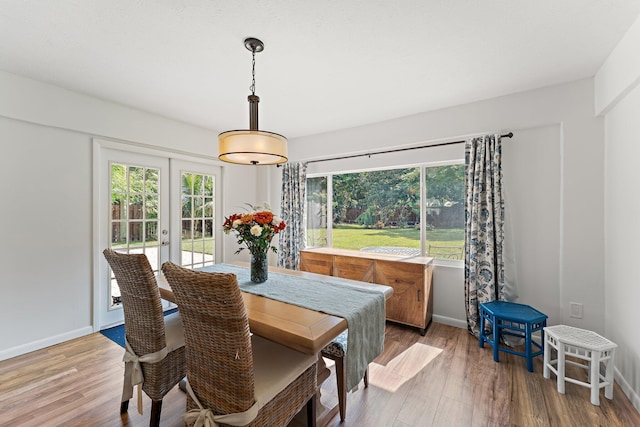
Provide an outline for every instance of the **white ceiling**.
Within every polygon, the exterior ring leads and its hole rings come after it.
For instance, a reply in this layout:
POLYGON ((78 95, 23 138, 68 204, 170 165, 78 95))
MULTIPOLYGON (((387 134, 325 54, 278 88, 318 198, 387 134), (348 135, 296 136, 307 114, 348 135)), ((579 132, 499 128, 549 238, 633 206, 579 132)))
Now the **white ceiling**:
POLYGON ((242 43, 249 36, 260 38, 265 44, 265 51, 256 55, 256 94, 260 96, 260 129, 281 133, 290 138, 356 126, 593 76, 640 12, 640 0, 326 0, 322 1, 268 0, 0 0, 0 69, 214 130, 221 131, 248 127, 248 96, 251 79, 251 54, 242 43))

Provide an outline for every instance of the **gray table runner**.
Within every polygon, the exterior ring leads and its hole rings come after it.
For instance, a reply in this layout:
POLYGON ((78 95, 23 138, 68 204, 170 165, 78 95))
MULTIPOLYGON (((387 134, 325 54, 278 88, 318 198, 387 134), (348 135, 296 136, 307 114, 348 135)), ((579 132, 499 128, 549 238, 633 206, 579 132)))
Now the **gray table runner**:
POLYGON ((202 271, 232 273, 236 275, 241 290, 247 292, 347 319, 349 338, 347 343, 346 372, 347 391, 353 389, 362 378, 367 367, 383 350, 385 323, 385 297, 383 292, 350 286, 333 277, 326 276, 316 279, 303 278, 292 275, 270 272, 267 282, 257 284, 250 281, 250 269, 226 264, 219 264, 197 269, 202 271))

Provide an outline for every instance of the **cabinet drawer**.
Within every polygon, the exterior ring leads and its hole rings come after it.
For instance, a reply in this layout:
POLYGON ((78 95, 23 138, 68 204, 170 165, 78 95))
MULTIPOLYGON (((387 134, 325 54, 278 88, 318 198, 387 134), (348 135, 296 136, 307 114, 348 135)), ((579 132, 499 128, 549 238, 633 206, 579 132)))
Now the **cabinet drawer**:
POLYGON ((354 280, 373 283, 374 273, 374 262, 369 259, 339 256, 335 256, 333 261, 334 267, 333 276, 354 280))
POLYGON ((329 276, 333 275, 333 257, 322 254, 319 254, 307 252, 300 252, 300 263, 299 270, 304 271, 320 274, 329 275, 329 276))

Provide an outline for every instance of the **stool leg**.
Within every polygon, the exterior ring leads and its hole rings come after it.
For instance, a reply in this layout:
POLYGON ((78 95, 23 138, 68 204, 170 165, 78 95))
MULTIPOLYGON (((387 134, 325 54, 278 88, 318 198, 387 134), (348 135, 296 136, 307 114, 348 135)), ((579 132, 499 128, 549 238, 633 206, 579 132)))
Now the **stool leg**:
POLYGON ((614 399, 613 398, 614 380, 614 356, 615 348, 610 350, 610 355, 609 359, 605 362, 605 380, 607 381, 607 385, 605 387, 605 397, 610 400, 614 399))
POLYGON ((532 327, 531 323, 525 323, 525 352, 527 368, 528 372, 533 372, 532 351, 531 334, 532 336, 532 327))
POLYGON ((600 366, 600 351, 591 351, 590 382, 591 396, 590 400, 593 405, 599 406, 599 392, 600 378, 599 374, 600 366))
POLYGON ((493 319, 493 332, 492 330, 493 336, 493 352, 494 360, 495 362, 499 362, 499 344, 500 340, 499 323, 501 321, 494 316, 493 319))
POLYGON ((478 334, 479 340, 479 346, 480 348, 484 348, 484 336, 485 320, 483 311, 480 308, 480 317, 479 336, 478 334))
POLYGON ((547 334, 547 339, 543 340, 544 349, 543 352, 544 363, 543 370, 543 375, 545 379, 549 379, 550 377, 550 371, 549 367, 550 361, 551 346, 549 345, 548 336, 547 334))
POLYGON ((566 393, 565 392, 565 348, 564 343, 558 341, 557 353, 558 351, 557 358, 557 364, 556 368, 557 372, 557 391, 562 394, 566 393))

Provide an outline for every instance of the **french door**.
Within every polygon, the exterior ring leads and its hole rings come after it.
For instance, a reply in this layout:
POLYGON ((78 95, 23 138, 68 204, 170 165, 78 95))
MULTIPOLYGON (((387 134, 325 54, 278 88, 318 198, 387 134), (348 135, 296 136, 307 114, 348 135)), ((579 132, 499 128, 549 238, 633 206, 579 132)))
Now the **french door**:
POLYGON ((222 254, 222 240, 220 235, 222 212, 220 200, 220 187, 221 171, 219 167, 206 164, 178 159, 171 159, 170 166, 171 174, 170 192, 172 196, 170 210, 170 214, 172 226, 171 240, 180 244, 171 245, 170 259, 175 263, 187 268, 195 268, 215 264, 216 260, 216 254, 222 254))
POLYGON ((94 186, 96 214, 94 218, 97 235, 94 239, 96 250, 94 257, 96 267, 94 290, 94 329, 99 330, 123 322, 123 316, 119 288, 111 270, 102 255, 102 249, 107 248, 123 253, 141 253, 146 255, 154 272, 158 272, 164 262, 170 260, 176 264, 191 268, 214 264, 216 260, 216 254, 221 254, 221 238, 217 220, 221 215, 219 191, 220 167, 181 159, 170 159, 161 152, 133 152, 122 149, 113 149, 109 143, 95 143, 94 148, 94 165, 96 169, 94 186))

